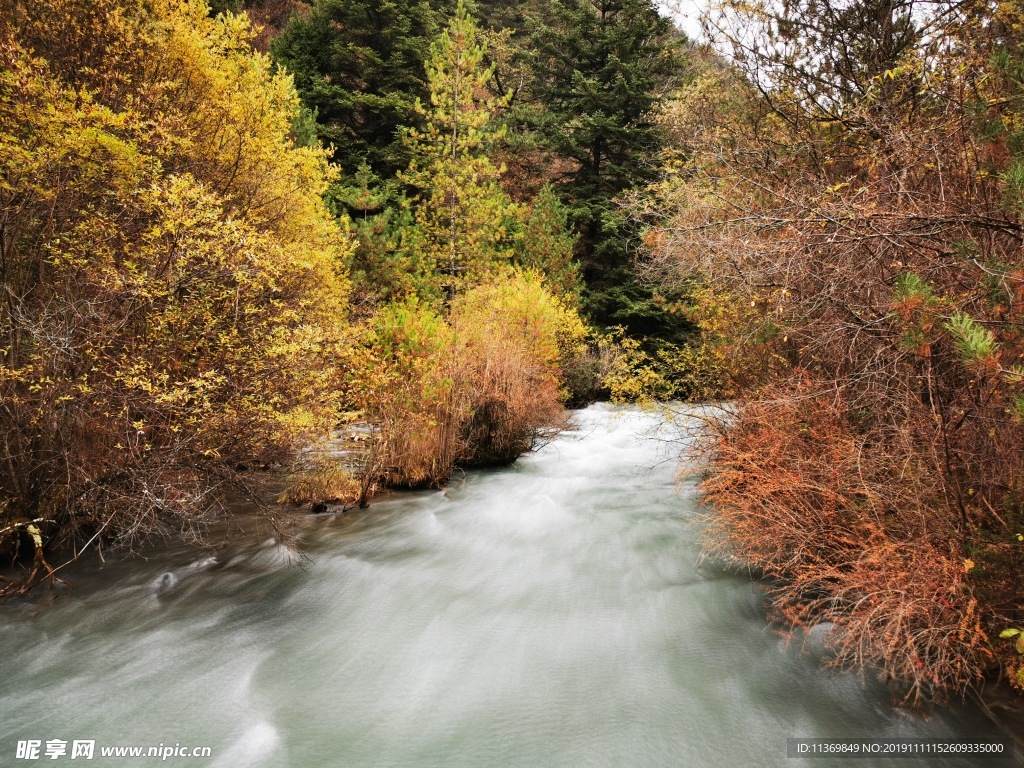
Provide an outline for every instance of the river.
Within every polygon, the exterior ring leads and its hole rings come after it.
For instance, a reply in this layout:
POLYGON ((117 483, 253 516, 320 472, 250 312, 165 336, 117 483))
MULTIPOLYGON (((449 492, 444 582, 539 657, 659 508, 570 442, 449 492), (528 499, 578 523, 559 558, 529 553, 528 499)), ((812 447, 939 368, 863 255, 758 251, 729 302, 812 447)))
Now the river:
MULTIPOLYGON (((509 768, 807 766, 904 766, 923 761, 787 759, 787 737, 1001 738, 973 706, 921 718, 892 706, 890 694, 876 683, 820 670, 816 653, 781 637, 766 624, 761 590, 748 579, 699 560, 692 482, 676 489, 676 459, 685 445, 678 428, 641 409, 597 405, 575 414, 576 428, 507 469, 468 472, 443 492, 401 493, 344 516, 310 516, 303 521, 297 550, 267 538, 200 557, 184 546, 163 548, 149 559, 110 563, 104 570, 78 568, 73 595, 47 607, 15 602, 0 608, 0 765, 33 764, 15 759, 18 740, 67 740, 69 754, 39 764, 69 765, 72 740, 96 741, 93 765, 293 766, 297 768, 509 768), (210 746, 211 757, 103 758, 102 745, 210 746)), ((928 759, 927 768, 971 764, 962 760, 928 759)))

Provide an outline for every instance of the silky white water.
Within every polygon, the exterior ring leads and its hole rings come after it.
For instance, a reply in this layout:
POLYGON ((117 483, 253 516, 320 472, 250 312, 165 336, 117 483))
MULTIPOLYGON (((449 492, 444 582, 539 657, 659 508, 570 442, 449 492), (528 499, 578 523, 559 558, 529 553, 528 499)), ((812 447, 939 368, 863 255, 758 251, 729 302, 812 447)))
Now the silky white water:
MULTIPOLYGON (((309 516, 297 552, 272 541, 234 545, 211 556, 179 547, 96 571, 78 569, 74 594, 47 607, 23 603, 0 607, 0 765, 31 764, 15 759, 18 740, 96 740, 95 765, 156 765, 159 758, 103 758, 101 745, 210 746, 210 758, 168 757, 169 765, 382 768, 781 766, 908 766, 921 760, 787 760, 787 737, 1001 738, 971 706, 922 719, 893 707, 884 687, 820 670, 817 657, 798 642, 788 643, 767 626, 757 585, 699 559, 692 484, 677 492, 675 474, 682 443, 678 424, 660 427, 656 413, 598 405, 575 414, 576 428, 507 469, 471 472, 455 479, 448 491, 401 494, 344 517, 309 516)), ((928 759, 927 768, 971 764, 962 760, 928 759)), ((67 756, 40 764, 76 764, 67 756)))

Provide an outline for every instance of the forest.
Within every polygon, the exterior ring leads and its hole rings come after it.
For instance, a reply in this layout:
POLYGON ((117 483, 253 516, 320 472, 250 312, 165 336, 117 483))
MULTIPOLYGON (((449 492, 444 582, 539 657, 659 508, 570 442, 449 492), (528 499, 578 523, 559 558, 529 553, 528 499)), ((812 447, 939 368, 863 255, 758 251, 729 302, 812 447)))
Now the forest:
POLYGON ((0 576, 0 598, 24 595, 87 551, 133 553, 168 535, 202 540, 238 496, 260 500, 281 476, 280 503, 363 505, 383 489, 442 487, 456 467, 507 465, 565 426, 569 409, 594 401, 722 403, 699 442, 706 552, 767 579, 774 617, 794 627, 833 622, 837 667, 879 670, 910 703, 944 702, 996 674, 1024 691, 1024 5, 1012 2, 881 0, 719 0, 705 11, 701 42, 688 40, 651 0, 308 0, 0 0, 0 556, 18 568, 0 576), (310 449, 353 427, 364 437, 355 463, 310 449))

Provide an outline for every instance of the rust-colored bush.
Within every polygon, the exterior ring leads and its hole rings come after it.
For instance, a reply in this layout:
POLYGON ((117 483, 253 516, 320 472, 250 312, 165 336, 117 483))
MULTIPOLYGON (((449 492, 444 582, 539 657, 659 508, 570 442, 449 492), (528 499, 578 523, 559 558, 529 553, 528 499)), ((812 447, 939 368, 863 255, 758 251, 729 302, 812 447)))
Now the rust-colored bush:
POLYGON ((665 215, 664 225, 648 233, 651 276, 677 286, 700 286, 692 313, 736 388, 737 417, 718 431, 711 447, 707 496, 719 517, 710 520, 713 547, 777 578, 780 615, 801 623, 830 620, 840 625, 838 663, 874 665, 901 682, 916 701, 963 691, 1013 648, 999 633, 1024 621, 1024 212, 1023 50, 1021 6, 937 3, 929 7, 926 34, 908 5, 862 0, 843 7, 800 0, 765 5, 722 0, 720 38, 736 52, 735 66, 706 61, 662 118, 679 151, 673 177, 658 185, 643 215, 665 215))
POLYGON ((948 689, 961 689, 978 680, 993 660, 972 580, 975 563, 960 530, 959 514, 946 506, 927 466, 912 445, 857 430, 841 397, 818 381, 806 380, 774 401, 748 404, 720 426, 709 446, 709 473, 701 487, 713 510, 707 517, 706 542, 711 552, 732 557, 772 578, 775 611, 780 619, 798 627, 833 621, 840 628, 831 638, 836 653, 833 663, 843 668, 874 668, 902 684, 908 701, 942 696, 948 689))

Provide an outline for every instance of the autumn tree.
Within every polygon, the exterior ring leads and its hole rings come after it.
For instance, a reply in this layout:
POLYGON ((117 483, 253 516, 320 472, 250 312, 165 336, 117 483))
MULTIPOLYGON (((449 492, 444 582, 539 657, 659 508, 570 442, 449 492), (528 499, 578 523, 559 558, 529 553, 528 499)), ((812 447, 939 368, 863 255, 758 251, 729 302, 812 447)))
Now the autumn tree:
POLYGON ((793 118, 796 114, 849 128, 861 128, 868 114, 878 117, 887 110, 894 114, 912 107, 916 95, 914 71, 913 62, 918 55, 929 25, 942 23, 942 16, 950 10, 941 3, 917 3, 906 0, 856 0, 850 3, 802 1, 779 4, 771 2, 740 3, 724 0, 703 17, 705 32, 731 53, 732 60, 744 70, 767 104, 793 118))
POLYGON ((1014 127, 1019 119, 1018 81, 1000 66, 1016 58, 1001 31, 1019 26, 1017 8, 938 4, 910 13, 907 6, 881 3, 727 4, 718 26, 735 57, 709 61, 663 118, 678 150, 668 179, 656 187, 644 215, 669 214, 648 232, 652 275, 671 284, 695 286, 693 314, 730 361, 740 405, 719 426, 708 446, 709 546, 777 578, 774 594, 779 615, 801 626, 829 620, 843 627, 836 635, 837 665, 879 667, 917 702, 974 686, 1001 653, 1014 675, 1021 664, 994 638, 1021 617, 1020 461, 1024 430, 1015 410, 1020 399, 1021 219, 1014 197, 1014 127), (845 14, 849 6, 862 10, 856 20, 845 14))
POLYGON ((289 135, 299 102, 288 76, 272 73, 267 58, 253 54, 245 17, 209 17, 205 2, 4 0, 0 5, 0 267, 4 288, 0 329, 0 543, 15 550, 31 524, 48 540, 136 546, 155 534, 189 531, 197 534, 218 510, 225 488, 248 486, 247 468, 279 460, 333 422, 339 377, 333 361, 344 339, 347 282, 339 267, 347 254, 348 238, 326 211, 321 197, 333 178, 322 149, 294 147, 289 135))
POLYGON ((565 424, 563 375, 582 350, 587 330, 576 310, 548 289, 538 272, 506 268, 459 293, 442 314, 435 305, 412 296, 386 304, 368 324, 362 363, 351 369, 351 401, 374 425, 364 471, 369 483, 405 487, 438 487, 444 483, 455 466, 507 464, 565 424))

